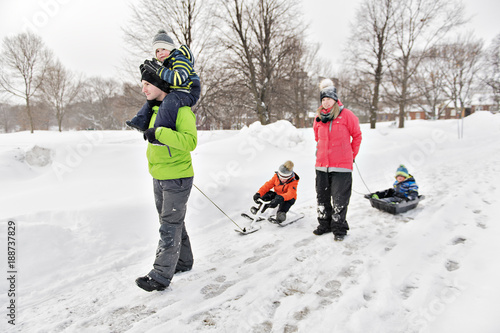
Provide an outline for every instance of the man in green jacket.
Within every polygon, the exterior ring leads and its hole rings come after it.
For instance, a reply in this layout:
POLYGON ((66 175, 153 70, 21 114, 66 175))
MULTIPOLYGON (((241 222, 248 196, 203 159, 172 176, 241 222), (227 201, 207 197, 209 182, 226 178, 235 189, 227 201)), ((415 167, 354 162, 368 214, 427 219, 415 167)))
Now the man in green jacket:
POLYGON ((184 221, 187 203, 193 183, 194 174, 190 152, 196 148, 197 141, 196 118, 190 107, 181 107, 175 112, 167 112, 166 107, 161 103, 167 94, 168 88, 167 84, 157 76, 146 71, 143 65, 141 65, 142 91, 146 95, 147 101, 143 108, 152 108, 153 114, 148 129, 144 133, 144 138, 149 141, 147 152, 149 171, 153 178, 155 200, 160 222, 160 237, 153 268, 146 276, 137 278, 136 282, 139 287, 147 291, 161 291, 170 285, 171 280, 176 272, 191 270, 194 261, 189 238, 186 230, 184 221), (161 114, 161 121, 157 121, 157 114, 161 114))

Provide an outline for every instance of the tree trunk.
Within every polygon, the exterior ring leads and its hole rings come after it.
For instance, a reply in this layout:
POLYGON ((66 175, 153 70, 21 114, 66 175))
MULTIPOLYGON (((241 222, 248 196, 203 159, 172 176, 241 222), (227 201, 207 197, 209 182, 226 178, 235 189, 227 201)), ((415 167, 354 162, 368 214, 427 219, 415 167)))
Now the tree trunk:
POLYGON ((371 105, 370 116, 370 126, 371 130, 376 128, 377 116, 378 106, 379 96, 379 92, 380 80, 378 80, 376 75, 376 80, 375 84, 373 97, 371 105))
POLYGON ((34 133, 34 126, 33 117, 31 112, 30 101, 29 97, 27 97, 26 100, 26 108, 28 117, 30 124, 31 133, 34 133))
POLYGON ((408 68, 409 64, 409 56, 405 56, 403 59, 403 72, 401 90, 401 95, 399 105, 399 128, 404 128, 405 116, 405 108, 407 100, 407 94, 409 78, 408 68))

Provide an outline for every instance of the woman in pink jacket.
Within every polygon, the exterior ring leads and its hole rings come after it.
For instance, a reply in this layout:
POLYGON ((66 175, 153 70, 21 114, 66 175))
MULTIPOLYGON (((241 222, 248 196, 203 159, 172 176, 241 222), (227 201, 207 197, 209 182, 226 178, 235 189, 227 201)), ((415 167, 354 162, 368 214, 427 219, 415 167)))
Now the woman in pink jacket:
POLYGON ((339 100, 336 89, 333 85, 332 80, 322 80, 320 87, 320 99, 322 104, 318 109, 314 127, 315 139, 317 143, 316 158, 316 187, 318 206, 318 226, 313 234, 320 235, 333 231, 335 241, 342 241, 350 228, 346 220, 347 210, 351 194, 353 162, 359 150, 362 137, 358 119, 353 112, 345 108, 339 100))

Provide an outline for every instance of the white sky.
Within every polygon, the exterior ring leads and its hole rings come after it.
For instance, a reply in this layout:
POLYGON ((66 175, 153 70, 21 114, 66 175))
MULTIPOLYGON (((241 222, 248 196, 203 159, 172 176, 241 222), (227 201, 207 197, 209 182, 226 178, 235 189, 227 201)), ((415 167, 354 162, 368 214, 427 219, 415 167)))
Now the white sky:
MULTIPOLYGON (((111 0, 0 0, 0 40, 7 36, 12 36, 29 27, 42 38, 45 43, 68 69, 83 73, 88 76, 97 75, 107 77, 118 75, 118 69, 122 63, 120 59, 124 54, 122 28, 130 17, 130 3, 135 3, 139 0, 129 0, 123 1, 111 0)), ((349 34, 349 22, 353 20, 356 8, 360 0, 304 0, 303 8, 306 19, 310 21, 310 39, 321 43, 320 56, 330 60, 335 67, 339 60, 340 49, 347 41, 349 34)), ((483 38, 488 46, 495 35, 500 34, 500 21, 498 17, 500 6, 500 0, 464 0, 467 14, 473 16, 469 27, 474 30, 477 37, 483 38)))

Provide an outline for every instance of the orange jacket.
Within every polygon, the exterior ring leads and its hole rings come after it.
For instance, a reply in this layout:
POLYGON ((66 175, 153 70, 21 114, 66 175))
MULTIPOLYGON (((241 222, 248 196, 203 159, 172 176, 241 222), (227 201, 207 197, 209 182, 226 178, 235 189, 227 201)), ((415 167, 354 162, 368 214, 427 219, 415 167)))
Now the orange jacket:
POLYGON ((276 172, 273 177, 260 188, 258 192, 262 196, 264 195, 272 189, 279 195, 283 197, 285 201, 289 201, 289 200, 297 198, 297 188, 300 177, 296 174, 288 180, 283 184, 278 176, 276 172))

